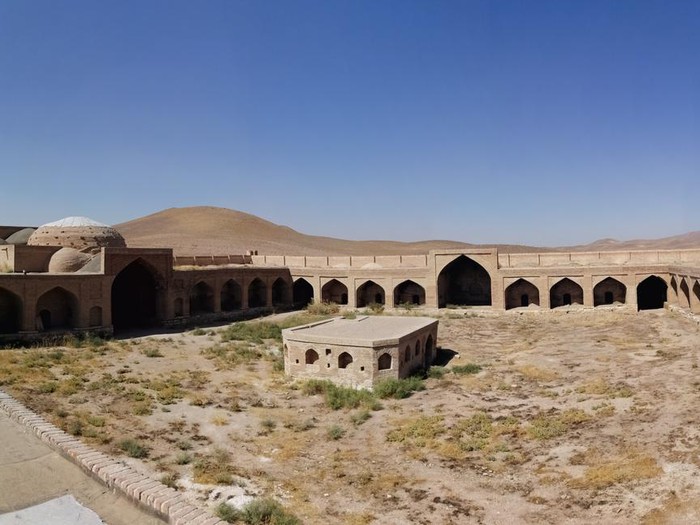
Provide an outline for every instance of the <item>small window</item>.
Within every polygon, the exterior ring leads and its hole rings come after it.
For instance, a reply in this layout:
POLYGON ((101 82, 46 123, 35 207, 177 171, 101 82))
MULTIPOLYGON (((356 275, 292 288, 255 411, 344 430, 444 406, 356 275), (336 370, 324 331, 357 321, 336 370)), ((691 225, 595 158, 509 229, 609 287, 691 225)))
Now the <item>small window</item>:
POLYGON ((570 293, 567 293, 563 294, 563 304, 566 305, 571 305, 572 303, 572 297, 570 293))
POLYGON ((528 294, 525 294, 521 295, 521 305, 522 307, 526 307, 529 306, 529 296, 528 294))
POLYGON ((327 348, 325 351, 326 356, 332 355, 331 354, 331 349, 327 348))
POLYGON ((604 296, 604 300, 605 304, 612 304, 613 302, 613 292, 611 291, 606 291, 604 296))

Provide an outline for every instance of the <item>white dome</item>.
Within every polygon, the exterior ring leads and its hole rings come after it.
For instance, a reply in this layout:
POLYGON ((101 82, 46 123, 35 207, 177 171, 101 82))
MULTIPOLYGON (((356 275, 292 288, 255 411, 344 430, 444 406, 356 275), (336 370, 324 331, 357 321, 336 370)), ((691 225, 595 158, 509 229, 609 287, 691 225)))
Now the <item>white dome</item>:
POLYGON ((108 227, 108 225, 98 222, 86 217, 78 216, 74 216, 68 217, 53 222, 47 223, 41 226, 42 227, 104 227, 108 227))

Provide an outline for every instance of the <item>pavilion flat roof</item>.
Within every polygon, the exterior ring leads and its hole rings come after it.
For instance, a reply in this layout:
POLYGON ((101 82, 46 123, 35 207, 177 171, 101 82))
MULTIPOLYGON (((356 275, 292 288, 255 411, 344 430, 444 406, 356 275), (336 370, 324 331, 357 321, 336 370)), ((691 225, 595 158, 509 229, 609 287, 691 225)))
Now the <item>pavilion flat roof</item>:
POLYGON ((288 340, 294 341, 367 346, 375 346, 379 344, 391 344, 422 329, 438 323, 437 319, 422 317, 375 316, 358 316, 354 319, 342 318, 337 318, 283 330, 283 336, 288 340))

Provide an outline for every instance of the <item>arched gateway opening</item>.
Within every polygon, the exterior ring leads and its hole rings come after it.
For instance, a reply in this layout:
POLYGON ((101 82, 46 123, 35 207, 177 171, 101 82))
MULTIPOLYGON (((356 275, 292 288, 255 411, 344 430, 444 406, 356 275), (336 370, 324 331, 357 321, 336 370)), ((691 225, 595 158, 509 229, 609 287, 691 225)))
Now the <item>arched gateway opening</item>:
POLYGON ((157 282, 153 272, 146 266, 142 260, 138 259, 124 268, 115 278, 112 285, 111 293, 112 323, 115 331, 130 328, 144 328, 154 326, 157 322, 157 282))
POLYGON ((638 284, 637 288, 638 310, 658 309, 663 307, 667 299, 667 285, 665 281, 657 276, 653 275, 648 277, 638 284))
POLYGON ((341 305, 348 305, 348 289, 346 285, 335 279, 332 279, 322 287, 322 301, 326 303, 335 303, 341 305))
POLYGON ((564 278, 555 284, 550 291, 550 307, 553 308, 575 304, 583 304, 583 290, 580 285, 568 278, 564 278))
POLYGON ((626 286, 622 283, 614 278, 608 277, 596 285, 593 290, 594 300, 594 306, 605 305, 609 305, 615 303, 625 303, 626 297, 626 286))
POLYGON ((365 307, 373 303, 382 305, 385 304, 385 300, 384 289, 379 285, 373 281, 369 280, 359 287, 357 291, 357 307, 365 307))
POLYGON ((295 308, 304 308, 313 301, 314 295, 313 286, 308 281, 303 278, 298 278, 293 285, 293 303, 295 308))
POLYGON ((63 330, 72 329, 76 326, 79 305, 75 295, 60 287, 56 287, 44 293, 38 300, 36 306, 37 324, 38 331, 63 330))
POLYGON ((438 307, 444 307, 448 305, 465 306, 492 305, 491 290, 491 279, 487 271, 479 263, 461 254, 457 259, 448 264, 440 273, 438 277, 438 307))
POLYGON ((510 309, 520 307, 527 307, 531 304, 540 305, 539 290, 535 285, 528 281, 521 278, 514 282, 506 288, 505 295, 505 303, 506 309, 510 309))
POLYGON ((18 332, 20 330, 21 310, 22 312, 21 302, 18 296, 4 289, 0 289, 0 334, 9 334, 18 332))
POLYGON ((394 293, 394 306, 407 305, 421 305, 425 304, 425 291, 423 287, 411 280, 406 280, 396 286, 394 293))

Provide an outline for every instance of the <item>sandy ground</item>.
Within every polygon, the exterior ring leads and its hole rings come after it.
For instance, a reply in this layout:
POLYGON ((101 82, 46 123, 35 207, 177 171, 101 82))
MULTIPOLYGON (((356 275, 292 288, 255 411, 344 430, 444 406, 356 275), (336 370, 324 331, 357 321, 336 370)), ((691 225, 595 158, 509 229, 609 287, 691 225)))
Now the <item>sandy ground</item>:
POLYGON ((0 351, 0 385, 63 428, 79 433, 87 442, 112 454, 124 454, 119 443, 127 437, 148 448, 148 458, 128 460, 179 485, 190 497, 215 505, 229 499, 238 505, 260 495, 273 495, 305 523, 390 524, 398 523, 437 524, 573 524, 700 523, 700 450, 698 357, 700 329, 696 322, 674 312, 656 311, 637 313, 614 308, 589 310, 574 308, 549 312, 517 310, 497 314, 478 310, 440 311, 439 345, 444 366, 425 381, 426 389, 402 400, 381 400, 381 410, 328 409, 322 395, 306 395, 300 385, 287 380, 274 366, 279 344, 268 340, 228 360, 220 358, 222 328, 97 344, 82 348, 0 351), (228 484, 193 484, 195 464, 223 475, 228 484), (469 363, 482 367, 474 374, 451 372, 469 363))

